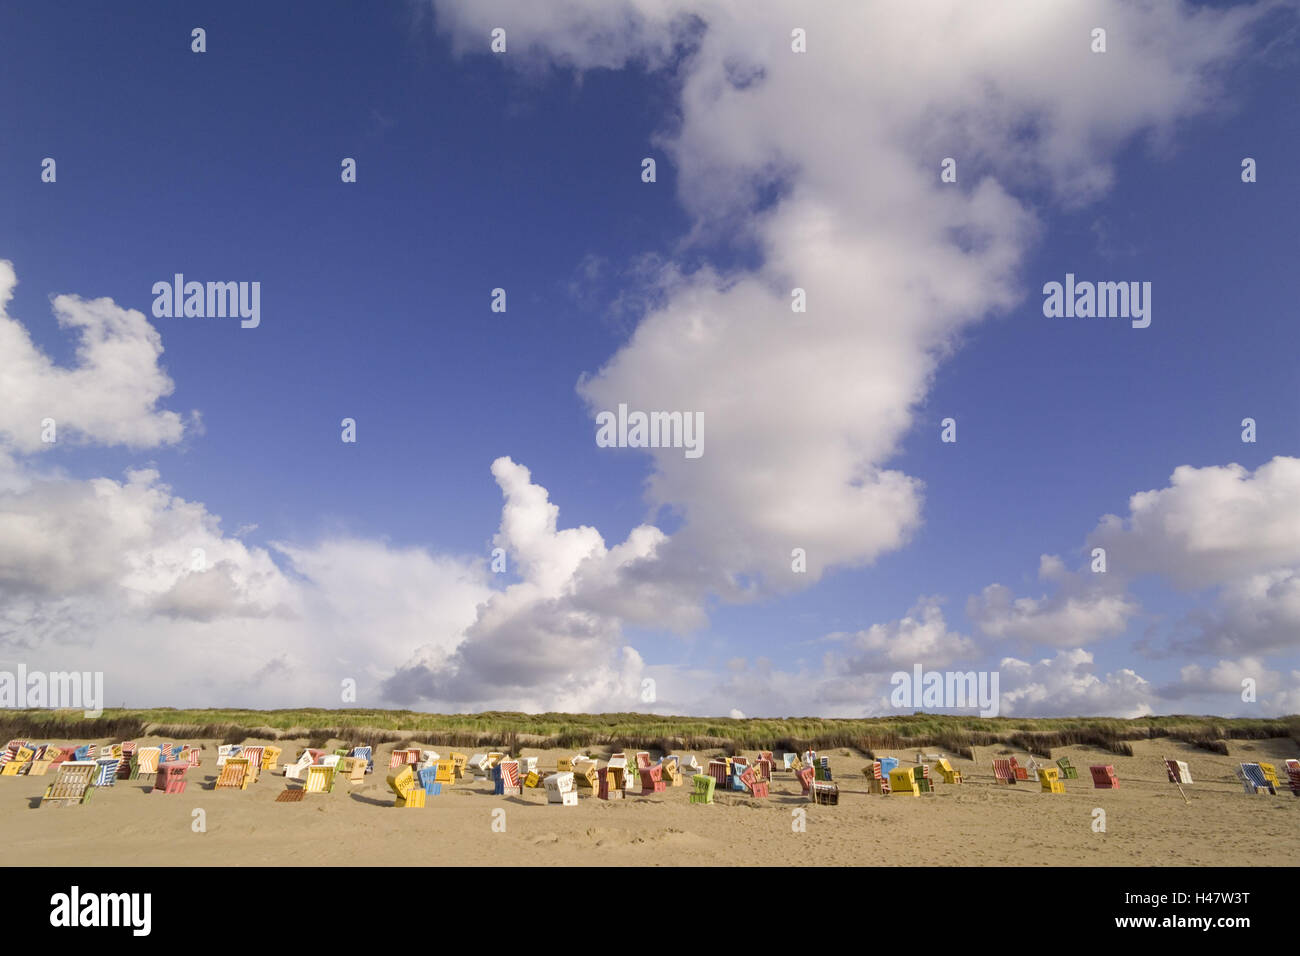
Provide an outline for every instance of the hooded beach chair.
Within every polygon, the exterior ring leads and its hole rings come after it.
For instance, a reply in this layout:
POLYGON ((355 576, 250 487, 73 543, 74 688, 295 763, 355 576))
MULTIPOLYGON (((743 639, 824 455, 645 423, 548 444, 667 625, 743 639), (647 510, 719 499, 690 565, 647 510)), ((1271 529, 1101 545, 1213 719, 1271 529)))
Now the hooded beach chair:
POLYGON ((597 793, 597 797, 604 800, 617 799, 623 799, 625 794, 626 770, 621 767, 608 766, 599 770, 599 785, 597 793))
POLYGON ((172 761, 159 764, 151 793, 178 794, 185 792, 186 783, 185 774, 189 767, 188 762, 172 761))
POLYGON ((1288 759, 1285 765, 1285 769, 1288 776, 1290 786, 1295 796, 1300 797, 1300 760, 1288 759))
POLYGON ((1092 765, 1089 769, 1093 780, 1095 789, 1119 789, 1120 785, 1114 769, 1112 765, 1092 765))
POLYGON ((133 760, 132 779, 136 779, 143 774, 152 775, 157 774, 161 760, 162 752, 161 747, 140 747, 135 753, 133 760))
POLYGON ((797 758, 797 754, 788 752, 784 752, 782 755, 782 768, 785 772, 794 770, 793 763, 797 758))
POLYGON ((53 762, 53 751, 57 751, 57 748, 52 748, 48 745, 44 745, 36 749, 34 756, 28 767, 27 774, 31 776, 44 776, 53 762))
POLYGON ((695 755, 691 754, 684 757, 679 757, 679 768, 681 773, 691 775, 704 773, 704 769, 699 763, 695 755))
POLYGON ((394 806, 404 808, 421 808, 425 806, 426 791, 418 785, 418 779, 412 766, 403 762, 399 769, 388 775, 387 780, 390 790, 395 794, 395 802, 394 806))
POLYGON ((1037 772, 1037 776, 1040 783, 1040 791, 1057 794, 1065 794, 1065 784, 1059 780, 1059 768, 1053 767, 1040 767, 1037 772))
POLYGON ((1029 780, 1028 768, 1020 765, 1015 757, 1013 756, 1007 759, 1017 781, 1025 780, 1029 780))
POLYGON ((801 786, 802 795, 807 795, 811 792, 812 786, 815 781, 815 772, 813 767, 809 766, 805 766, 796 772, 796 776, 801 786))
POLYGON ((1017 780, 1014 768, 1009 760, 1000 758, 996 758, 992 761, 994 777, 998 784, 1007 784, 1014 785, 1017 780))
POLYGON ((1241 763, 1241 769, 1245 777, 1254 788, 1254 793, 1266 792, 1271 795, 1276 795, 1276 788, 1267 777, 1258 763, 1241 763))
POLYGON ((913 780, 917 787, 920 793, 932 793, 933 789, 929 775, 928 768, 925 764, 921 764, 911 769, 913 780))
POLYGON ((520 774, 525 776, 529 773, 536 772, 538 763, 538 757, 534 756, 530 757, 520 757, 516 758, 519 765, 520 774))
MULTIPOLYGON (((498 795, 511 796, 518 796, 521 792, 521 785, 518 762, 513 760, 501 760, 493 767, 494 793, 498 795)), ((598 780, 593 790, 599 786, 598 780)))
POLYGON ((649 752, 638 752, 635 754, 636 768, 638 772, 649 767, 652 763, 649 752))
POLYGON ((220 769, 213 789, 231 789, 246 790, 252 781, 252 775, 249 760, 243 757, 228 756, 220 769))
POLYGON ((54 782, 48 786, 40 803, 40 807, 55 807, 81 805, 89 801, 94 790, 94 781, 99 771, 98 764, 90 761, 66 761, 59 766, 54 782))
POLYGON ((911 770, 901 768, 896 768, 889 773, 890 795, 919 796, 920 789, 911 770))
POLYGON ((272 745, 267 745, 262 748, 263 752, 261 763, 261 769, 266 772, 273 773, 278 769, 278 762, 282 752, 282 748, 272 745))
POLYGON ((362 758, 349 756, 341 758, 336 768, 336 775, 345 779, 351 784, 359 784, 364 782, 368 762, 362 758))
POLYGON ((725 760, 715 760, 709 760, 707 771, 708 775, 714 779, 716 787, 725 790, 729 782, 727 772, 727 764, 725 760))
POLYGON ((468 759, 465 754, 457 752, 451 752, 448 756, 453 761, 454 775, 456 779, 461 779, 465 777, 468 759))
POLYGON ((217 758, 216 765, 221 768, 229 758, 234 756, 238 756, 242 749, 242 745, 227 745, 223 744, 218 746, 217 751, 217 758))
POLYGON ((23 745, 18 747, 16 751, 0 771, 0 775, 7 776, 17 776, 26 772, 27 766, 33 759, 35 755, 35 748, 23 745))
POLYGON ((815 804, 830 805, 837 805, 839 798, 839 789, 837 784, 827 781, 816 781, 813 785, 812 799, 815 804))
POLYGON ((664 757, 660 762, 662 769, 662 775, 666 784, 671 787, 680 786, 684 784, 684 776, 680 769, 678 759, 676 756, 669 755, 664 757))
POLYGON ((285 765, 283 769, 285 778, 301 781, 306 779, 307 770, 315 763, 312 754, 308 751, 304 751, 297 759, 294 763, 285 765))
POLYGON ((1279 779, 1275 766, 1270 763, 1260 762, 1258 765, 1266 780, 1274 787, 1274 791, 1282 785, 1279 779))
POLYGON ((578 789, 590 789, 594 792, 599 789, 598 766, 594 760, 581 760, 574 763, 573 772, 575 784, 578 789))
POLYGON ((1077 769, 1072 766, 1068 757, 1062 757, 1056 761, 1060 774, 1060 779, 1077 779, 1077 769))
MULTIPOLYGON (((306 773, 303 789, 308 793, 331 793, 335 780, 335 768, 322 765, 312 765, 306 768, 306 773)), ((410 770, 409 766, 403 769, 410 770)))
POLYGON ((712 804, 716 783, 715 777, 705 774, 697 774, 692 777, 693 790, 689 798, 689 804, 712 804))
POLYGON ((641 796, 665 791, 667 786, 662 777, 662 766, 655 764, 639 770, 639 774, 642 788, 641 796))
POLYGON ((455 765, 453 760, 449 758, 442 758, 437 761, 434 766, 435 772, 435 780, 441 784, 448 786, 453 786, 455 778, 455 765))
POLYGON ((1192 784, 1192 780, 1188 764, 1182 761, 1166 759, 1164 762, 1166 766, 1167 774, 1170 782, 1177 784, 1192 784))
POLYGON ((183 753, 183 757, 187 758, 189 763, 190 767, 197 767, 201 766, 201 754, 198 747, 188 747, 183 753))
POLYGON ((886 795, 890 792, 888 775, 884 772, 881 760, 874 760, 869 768, 864 768, 864 774, 868 779, 869 788, 868 793, 886 795))
POLYGON ((93 785, 100 788, 113 786, 116 781, 122 758, 118 757, 99 758, 95 762, 100 769, 93 785))
POLYGON ((759 776, 753 768, 747 768, 741 773, 740 778, 751 796, 758 798, 765 798, 769 796, 769 786, 767 782, 759 778, 759 776))
POLYGON ((547 803, 569 806, 578 804, 578 796, 576 791, 572 772, 557 772, 547 776, 544 781, 547 797, 547 803))
POLYGON ((260 746, 250 746, 244 747, 240 755, 249 761, 249 773, 251 774, 253 781, 256 781, 262 770, 265 748, 260 746))
POLYGON ((961 784, 963 780, 961 772, 953 768, 949 760, 941 757, 936 764, 936 769, 946 784, 961 784))

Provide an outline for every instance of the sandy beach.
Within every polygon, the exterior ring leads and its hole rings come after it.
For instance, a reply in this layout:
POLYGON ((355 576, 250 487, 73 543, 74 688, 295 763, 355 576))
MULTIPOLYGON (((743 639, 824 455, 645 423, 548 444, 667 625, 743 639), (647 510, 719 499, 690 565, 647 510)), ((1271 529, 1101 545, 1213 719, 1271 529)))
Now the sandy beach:
MULTIPOLYGON (((120 780, 80 807, 38 809, 39 799, 54 776, 0 778, 0 825, 8 835, 7 863, 52 866, 422 865, 891 865, 1300 866, 1300 800, 1284 787, 1276 796, 1244 794, 1231 772, 1242 761, 1282 762, 1300 754, 1292 740, 1232 741, 1228 757, 1169 740, 1134 741, 1132 758, 1084 747, 1056 748, 1052 758, 1067 756, 1081 772, 1061 796, 1041 792, 1037 782, 999 786, 992 777, 991 760, 1008 752, 1006 747, 977 748, 974 761, 950 758, 967 781, 915 797, 869 795, 862 754, 842 749, 825 751, 842 794, 838 806, 812 805, 791 773, 775 773, 769 799, 719 792, 714 806, 690 805, 687 785, 642 798, 635 789, 623 801, 601 801, 583 790, 577 807, 548 806, 543 789, 525 789, 520 797, 495 796, 486 777, 469 778, 431 798, 424 809, 397 810, 385 782, 391 743, 376 749, 375 771, 357 786, 340 779, 332 791, 289 804, 274 801, 288 782, 278 773, 265 773, 245 791, 214 791, 217 740, 203 741, 203 766, 189 770, 187 791, 179 795, 151 794, 152 780, 120 780), (1187 803, 1165 776, 1161 756, 1188 761, 1195 783, 1184 787, 1187 803), (1095 763, 1113 764, 1122 785, 1118 790, 1094 790, 1086 768, 1095 763), (1095 830, 1096 808, 1105 811, 1105 832, 1095 830), (196 810, 201 810, 205 832, 195 832, 196 810)), ((573 752, 523 749, 545 770, 573 752)), ((913 767, 916 753, 878 752, 913 767)), ((290 758, 306 741, 276 741, 290 758)), ((53 741, 61 745, 116 741, 53 741)), ((695 752, 702 765, 711 754, 695 752)))

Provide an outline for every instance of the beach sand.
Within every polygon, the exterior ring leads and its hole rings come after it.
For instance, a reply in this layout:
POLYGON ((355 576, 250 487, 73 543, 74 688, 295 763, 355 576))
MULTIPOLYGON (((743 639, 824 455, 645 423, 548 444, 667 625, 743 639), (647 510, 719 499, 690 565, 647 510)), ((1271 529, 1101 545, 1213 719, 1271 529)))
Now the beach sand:
MULTIPOLYGON (((1284 786, 1276 796, 1247 796, 1232 776, 1233 767, 1246 760, 1282 764, 1300 753, 1291 740, 1230 741, 1231 756, 1215 755, 1172 740, 1134 740, 1132 758, 1083 747, 1056 748, 1052 757, 1068 756, 1080 773, 1063 795, 1042 793, 1037 782, 996 785, 990 762, 1007 747, 977 748, 974 762, 950 757, 967 781, 916 797, 868 795, 864 755, 841 749, 824 751, 841 791, 839 806, 816 806, 802 796, 793 773, 775 773, 769 799, 756 800, 739 793, 718 793, 713 806, 689 805, 690 784, 653 795, 606 802, 582 790, 577 807, 548 806, 541 787, 516 797, 494 796, 487 778, 466 779, 418 809, 395 809, 385 781, 392 744, 377 747, 374 773, 355 786, 341 779, 330 794, 313 794, 296 803, 274 802, 288 782, 279 774, 266 773, 246 791, 213 791, 217 741, 204 741, 203 766, 189 770, 187 791, 179 795, 151 794, 152 777, 99 790, 86 806, 37 809, 40 796, 55 777, 0 777, 0 827, 6 835, 6 863, 58 866, 139 865, 627 865, 895 865, 1300 866, 1300 800, 1284 786), (1161 756, 1188 761, 1195 784, 1184 786, 1188 804, 1166 777, 1161 756), (1111 763, 1121 783, 1119 790, 1094 790, 1087 766, 1111 763), (1095 807, 1105 811, 1105 832, 1094 831, 1095 807), (206 832, 194 832, 195 809, 202 809, 206 832), (798 810, 806 811, 804 832, 797 832, 798 810)), ((546 770, 572 752, 523 750, 546 770)), ((915 752, 880 752, 899 758, 901 768, 914 767, 915 752)), ((291 760, 305 741, 275 741, 291 760)), ((696 751, 702 767, 711 754, 696 751)), ((1029 755, 1011 750, 1024 764, 1029 755)))

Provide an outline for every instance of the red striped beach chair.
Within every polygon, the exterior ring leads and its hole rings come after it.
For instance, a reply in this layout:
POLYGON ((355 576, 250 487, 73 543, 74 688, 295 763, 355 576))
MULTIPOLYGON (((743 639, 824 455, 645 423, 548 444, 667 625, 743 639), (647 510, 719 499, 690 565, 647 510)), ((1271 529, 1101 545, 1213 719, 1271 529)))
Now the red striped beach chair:
POLYGON ((649 752, 637 752, 635 755, 636 763, 636 767, 639 772, 648 768, 652 765, 649 752))
POLYGON ((1300 760, 1288 759, 1285 763, 1285 769, 1288 776, 1290 786, 1295 796, 1300 797, 1300 760))
POLYGON ((254 783, 260 774, 263 767, 265 748, 260 746, 252 746, 250 747, 244 747, 241 755, 249 760, 249 771, 252 776, 254 783))
POLYGON ((132 779, 136 779, 142 774, 156 775, 161 761, 161 747, 142 747, 135 751, 133 762, 132 779))
POLYGON ((1013 765, 1011 761, 1007 759, 996 758, 992 761, 994 776, 998 784, 1005 784, 1014 785, 1018 779, 1013 765))
POLYGON ((1192 784, 1192 780, 1189 768, 1186 762, 1176 760, 1166 759, 1164 762, 1166 766, 1167 774, 1169 781, 1178 784, 1192 784))
POLYGON ((710 760, 708 766, 708 775, 714 779, 718 791, 723 791, 727 789, 728 781, 727 764, 725 760, 710 760))
POLYGON ((1120 785, 1112 765, 1092 765, 1089 769, 1093 780, 1095 789, 1119 789, 1120 785))
POLYGON ((19 747, 16 752, 0 771, 0 775, 7 776, 17 776, 25 772, 30 761, 34 758, 35 752, 34 748, 26 745, 19 747))
POLYGON ((182 757, 188 761, 190 767, 199 767, 201 764, 200 750, 196 747, 188 747, 182 753, 182 757))

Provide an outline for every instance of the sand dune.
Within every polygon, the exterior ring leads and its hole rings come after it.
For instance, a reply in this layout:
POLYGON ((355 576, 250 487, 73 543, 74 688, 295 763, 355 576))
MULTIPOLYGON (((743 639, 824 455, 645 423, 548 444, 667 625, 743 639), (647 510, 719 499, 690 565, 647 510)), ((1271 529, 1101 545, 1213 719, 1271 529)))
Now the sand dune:
MULTIPOLYGON (((215 777, 216 741, 206 741, 202 767, 190 771, 188 790, 180 795, 149 794, 151 783, 122 780, 81 807, 35 809, 51 777, 0 777, 0 826, 8 836, 5 862, 41 865, 589 865, 1096 865, 1101 866, 1300 865, 1300 800, 1284 789, 1275 797, 1246 795, 1231 774, 1240 761, 1282 762, 1300 754, 1292 740, 1232 741, 1232 756, 1217 756, 1171 740, 1135 741, 1131 758, 1082 747, 1058 748, 1053 757, 1068 756, 1076 767, 1109 762, 1122 781, 1119 791, 1094 790, 1089 779, 1069 780, 1065 795, 1041 794, 1037 783, 999 787, 992 778, 991 759, 1006 748, 980 748, 974 761, 952 759, 969 781, 917 798, 868 795, 862 755, 845 750, 825 751, 842 792, 839 806, 815 806, 802 796, 793 774, 776 773, 770 799, 756 800, 739 793, 719 793, 714 806, 689 805, 688 786, 607 803, 583 794, 577 807, 547 805, 543 790, 524 790, 522 797, 496 797, 484 777, 460 783, 419 809, 395 810, 384 780, 391 744, 377 749, 376 772, 354 787, 341 780, 331 794, 313 795, 298 803, 275 803, 285 778, 267 773, 246 791, 209 790, 215 777), (1195 783, 1186 787, 1187 804, 1165 776, 1160 755, 1189 761, 1195 783), (1105 832, 1094 832, 1094 808, 1105 810, 1105 832), (193 832, 194 809, 202 809, 207 832, 193 832), (798 810, 806 810, 806 831, 794 830, 798 810)), ((548 769, 571 752, 523 750, 548 769)), ((908 768, 916 754, 884 751, 908 768)), ((305 742, 279 741, 290 757, 305 742)))

